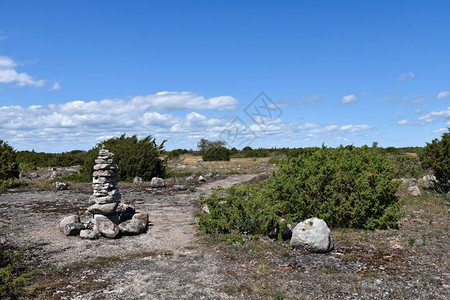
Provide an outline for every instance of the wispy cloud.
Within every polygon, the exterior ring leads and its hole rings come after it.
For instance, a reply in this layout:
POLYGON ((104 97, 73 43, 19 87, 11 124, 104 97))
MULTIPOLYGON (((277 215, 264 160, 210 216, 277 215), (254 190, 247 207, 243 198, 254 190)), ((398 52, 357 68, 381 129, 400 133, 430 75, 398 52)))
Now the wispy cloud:
POLYGON ((397 80, 401 82, 406 80, 415 78, 415 74, 412 72, 410 72, 403 74, 400 76, 399 76, 397 80))
POLYGON ((408 120, 404 119, 397 122, 399 123, 397 124, 402 125, 410 125, 410 122, 408 120))
POLYGON ((438 94, 436 98, 438 99, 442 99, 450 96, 450 91, 443 91, 439 93, 438 94))
POLYGON ((449 106, 446 110, 436 111, 431 112, 423 116, 419 117, 419 120, 424 122, 427 123, 433 122, 441 120, 450 121, 450 108, 449 106))
POLYGON ((6 83, 4 84, 13 83, 20 87, 28 86, 41 87, 45 84, 45 80, 36 80, 31 76, 26 73, 18 73, 15 68, 19 65, 10 58, 5 56, 0 56, 0 83, 6 83))
POLYGON ((350 95, 344 96, 341 101, 342 106, 343 105, 346 105, 352 102, 356 101, 356 96, 352 94, 350 95))
POLYGON ((62 88, 60 84, 56 82, 56 84, 55 82, 49 90, 52 91, 58 90, 62 88))

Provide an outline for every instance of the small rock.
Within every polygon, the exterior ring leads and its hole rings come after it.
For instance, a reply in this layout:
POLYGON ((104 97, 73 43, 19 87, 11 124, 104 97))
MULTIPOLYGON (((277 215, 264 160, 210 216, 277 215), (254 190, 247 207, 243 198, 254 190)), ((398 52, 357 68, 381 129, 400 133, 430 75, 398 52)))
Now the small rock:
POLYGON ((64 170, 64 174, 69 175, 73 175, 78 174, 78 171, 74 169, 70 168, 68 168, 64 170))
POLYGON ((100 214, 94 214, 93 219, 93 223, 98 226, 101 222, 110 221, 114 223, 115 224, 119 224, 119 215, 117 214, 109 216, 107 216, 100 214))
POLYGON ((64 233, 64 226, 68 224, 75 223, 80 223, 80 219, 79 216, 75 215, 71 215, 62 219, 59 224, 59 229, 61 233, 64 233))
POLYGON ((205 176, 204 178, 201 174, 198 179, 199 182, 206 182, 205 176))
POLYGON ((205 214, 210 214, 210 211, 207 205, 205 205, 207 204, 203 205, 202 210, 205 214))
POLYGON ((292 238, 292 226, 291 224, 287 224, 283 230, 282 233, 282 238, 284 241, 289 240, 292 238))
POLYGON ((186 182, 189 183, 195 181, 196 177, 196 176, 197 175, 194 174, 190 175, 190 176, 186 178, 186 182))
POLYGON ((53 185, 56 190, 66 190, 67 188, 67 184, 63 182, 54 182, 53 185))
POLYGON ((213 177, 213 173, 211 172, 209 172, 205 174, 205 177, 213 177))
POLYGON ((410 195, 415 196, 420 196, 421 194, 420 190, 418 186, 412 185, 414 186, 409 186, 408 189, 408 193, 409 191, 410 195))
POLYGON ((133 215, 132 219, 135 219, 144 221, 146 226, 147 226, 147 225, 149 221, 149 217, 147 213, 137 213, 133 215))
POLYGON ((69 223, 64 226, 64 233, 66 236, 79 235, 80 231, 84 229, 85 229, 84 224, 80 223, 69 223))
POLYGON ((164 187, 165 186, 164 181, 162 178, 154 177, 153 177, 151 181, 151 186, 154 188, 164 187))
POLYGON ((120 222, 126 221, 131 219, 135 213, 135 209, 133 206, 125 204, 120 204, 116 210, 120 217, 120 222))
POLYGON ((142 184, 143 181, 141 177, 136 177, 133 179, 133 183, 136 184, 142 184))
POLYGON ((125 234, 132 235, 140 234, 146 231, 147 227, 144 221, 139 219, 132 219, 119 224, 120 231, 125 234))
POLYGON ((102 235, 109 238, 115 238, 119 234, 120 230, 118 226, 109 220, 107 221, 103 221, 98 224, 98 229, 101 235, 102 235))
POLYGON ((177 190, 186 190, 189 188, 185 185, 174 185, 173 188, 177 190))
POLYGON ((101 214, 107 216, 116 214, 116 209, 118 205, 118 203, 114 203, 98 204, 96 203, 87 208, 87 211, 92 214, 101 214))
POLYGON ((323 253, 331 251, 333 247, 331 232, 324 220, 316 218, 312 218, 303 221, 295 226, 292 233, 291 243, 294 248, 301 248, 305 249, 310 252, 317 253, 323 253))
POLYGON ((100 237, 100 233, 97 231, 92 230, 88 229, 83 229, 85 230, 81 230, 79 235, 80 235, 81 238, 90 239, 98 239, 100 237))

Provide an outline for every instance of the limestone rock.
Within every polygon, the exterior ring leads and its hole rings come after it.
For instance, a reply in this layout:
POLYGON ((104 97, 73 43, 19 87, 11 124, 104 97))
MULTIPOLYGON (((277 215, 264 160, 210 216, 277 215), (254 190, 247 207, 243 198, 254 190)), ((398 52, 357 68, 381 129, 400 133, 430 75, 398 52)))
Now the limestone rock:
POLYGON ((206 203, 204 206, 203 204, 202 211, 206 214, 210 214, 210 211, 206 203))
POLYGON ((325 253, 331 251, 333 247, 331 232, 326 223, 326 222, 321 219, 316 218, 312 218, 303 221, 295 226, 292 233, 291 243, 294 248, 302 248, 314 253, 325 253))
POLYGON ((412 185, 414 186, 409 186, 408 189, 408 193, 409 191, 410 195, 415 196, 420 196, 421 194, 420 190, 418 186, 412 185))
POLYGON ((67 184, 63 182, 54 182, 53 185, 56 190, 66 190, 67 188, 67 184))
POLYGON ((119 204, 118 208, 116 210, 120 217, 120 222, 126 221, 131 219, 135 213, 135 209, 133 206, 125 204, 119 204))
POLYGON ((101 222, 110 221, 114 223, 115 224, 119 224, 119 216, 118 214, 107 216, 100 214, 95 214, 93 217, 93 223, 98 226, 101 222))
POLYGON ((205 176, 204 178, 201 174, 198 179, 199 182, 206 182, 205 176))
POLYGON ((88 229, 83 229, 85 230, 81 230, 79 235, 80 235, 81 238, 90 239, 98 239, 100 237, 100 233, 97 231, 92 230, 88 229))
POLYGON ((151 181, 151 186, 154 188, 164 187, 165 186, 164 181, 162 178, 154 177, 153 177, 151 181))
POLYGON ((64 234, 67 236, 75 235, 79 235, 80 231, 84 229, 85 229, 84 224, 80 223, 69 223, 64 226, 64 234))
POLYGON ((119 224, 120 231, 125 234, 132 235, 140 234, 145 232, 147 228, 145 221, 138 219, 132 219, 119 224))
POLYGON ((71 215, 62 219, 59 224, 59 229, 61 233, 64 233, 64 226, 68 224, 75 223, 80 223, 80 219, 79 216, 75 215, 71 215))
POLYGON ((119 227, 115 224, 109 220, 108 221, 104 221, 99 223, 98 225, 98 229, 101 235, 102 235, 109 238, 113 238, 117 237, 120 231, 119 227))
POLYGON ((174 185, 173 188, 177 190, 186 190, 189 188, 185 185, 174 185))
POLYGON ((107 216, 116 214, 116 209, 118 205, 118 203, 114 203, 98 204, 96 203, 87 208, 87 211, 92 214, 101 214, 107 216))
POLYGON ((141 177, 134 177, 133 179, 133 183, 136 184, 141 184, 143 181, 141 177))
POLYGON ((135 220, 140 220, 145 222, 145 225, 146 227, 149 221, 149 217, 147 213, 137 213, 133 215, 132 219, 135 220))

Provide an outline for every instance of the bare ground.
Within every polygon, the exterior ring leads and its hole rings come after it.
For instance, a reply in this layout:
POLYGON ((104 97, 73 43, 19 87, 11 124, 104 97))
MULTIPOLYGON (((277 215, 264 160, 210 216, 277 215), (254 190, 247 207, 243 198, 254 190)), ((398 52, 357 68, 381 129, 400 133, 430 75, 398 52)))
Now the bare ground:
POLYGON ((91 217, 84 213, 91 190, 89 185, 80 184, 71 186, 69 190, 57 192, 46 189, 11 192, 0 195, 0 242, 4 245, 27 248, 24 259, 27 265, 39 270, 22 297, 29 298, 78 299, 281 299, 448 299, 450 295, 450 269, 448 245, 450 241, 448 205, 433 194, 412 198, 404 194, 405 202, 400 229, 379 231, 333 230, 335 249, 329 254, 311 254, 290 248, 288 243, 281 243, 265 238, 244 237, 244 245, 228 243, 223 238, 198 234, 194 215, 198 208, 198 199, 201 193, 208 193, 210 188, 219 185, 224 187, 257 179, 258 175, 233 175, 210 178, 206 184, 198 185, 195 192, 179 192, 170 187, 156 190, 145 183, 141 185, 121 184, 122 201, 133 205, 140 211, 149 213, 152 225, 146 234, 115 239, 84 240, 77 237, 66 237, 57 230, 57 224, 64 215, 78 213, 85 222, 91 217))

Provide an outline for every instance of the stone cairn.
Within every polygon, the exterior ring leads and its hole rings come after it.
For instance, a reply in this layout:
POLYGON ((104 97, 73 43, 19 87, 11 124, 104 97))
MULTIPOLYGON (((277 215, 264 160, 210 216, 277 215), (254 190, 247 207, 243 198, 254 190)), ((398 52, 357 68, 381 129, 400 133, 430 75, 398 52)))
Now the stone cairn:
POLYGON ((78 235, 84 238, 95 239, 101 236, 112 238, 118 237, 120 233, 127 235, 132 235, 144 233, 147 229, 148 225, 148 214, 144 213, 136 213, 132 206, 120 203, 121 195, 117 185, 118 166, 114 161, 114 154, 102 146, 99 155, 95 160, 93 176, 93 194, 88 201, 92 205, 87 208, 88 212, 93 215, 93 219, 86 223, 81 223, 80 218, 76 215, 69 216, 60 221, 60 230, 66 235, 78 235))

